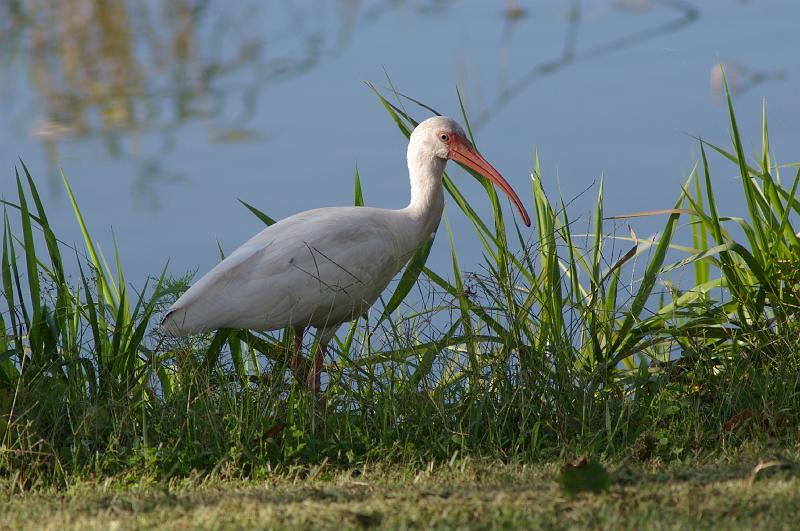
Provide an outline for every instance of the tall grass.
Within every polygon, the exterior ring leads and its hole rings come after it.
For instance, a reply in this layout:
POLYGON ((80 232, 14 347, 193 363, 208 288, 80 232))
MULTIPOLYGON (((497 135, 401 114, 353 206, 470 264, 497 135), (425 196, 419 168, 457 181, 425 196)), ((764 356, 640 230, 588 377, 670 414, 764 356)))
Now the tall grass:
MULTIPOLYGON (((155 317, 186 287, 187 278, 168 278, 165 271, 137 292, 127 285, 116 249, 113 269, 94 243, 65 177, 64 182, 84 237, 85 252, 74 251, 57 240, 27 166, 17 176, 17 200, 4 207, 0 328, 0 474, 13 476, 19 486, 66 480, 76 474, 142 474, 171 477, 198 471, 226 476, 262 476, 279 467, 323 460, 349 464, 375 460, 431 461, 451 459, 457 455, 491 455, 511 459, 539 459, 578 451, 614 455, 674 457, 752 438, 775 437, 798 439, 797 419, 800 264, 798 165, 778 166, 770 149, 765 112, 761 150, 753 164, 747 161, 730 99, 731 147, 727 150, 700 139, 701 158, 665 210, 634 213, 616 218, 662 217, 664 229, 650 238, 607 233, 602 179, 598 188, 591 235, 579 235, 563 201, 549 199, 537 155, 531 178, 536 231, 533 237, 504 216, 497 193, 483 177, 473 173, 492 206, 491 217, 481 218, 447 175, 443 182, 452 202, 471 223, 485 253, 479 274, 465 272, 446 219, 440 231, 451 242, 452 270, 435 272, 426 265, 432 239, 420 248, 381 305, 339 333, 322 403, 287 376, 291 332, 268 334, 229 329, 183 341, 161 337, 155 317), (738 172, 748 211, 740 218, 721 213, 714 194, 709 153, 738 172), (694 285, 673 285, 671 272, 693 269, 694 285), (72 282, 65 274, 67 259, 75 260, 79 278, 72 282), (412 291, 423 299, 413 307, 404 302, 412 291), (21 236, 12 231, 11 216, 18 217, 21 236), (627 242, 624 254, 612 254, 619 241, 627 242)), ((416 123, 413 116, 375 90, 377 97, 401 132, 408 136, 416 123)), ((363 204, 361 177, 355 173, 354 203, 363 204)), ((251 204, 244 205, 268 225, 274 221, 251 204)))

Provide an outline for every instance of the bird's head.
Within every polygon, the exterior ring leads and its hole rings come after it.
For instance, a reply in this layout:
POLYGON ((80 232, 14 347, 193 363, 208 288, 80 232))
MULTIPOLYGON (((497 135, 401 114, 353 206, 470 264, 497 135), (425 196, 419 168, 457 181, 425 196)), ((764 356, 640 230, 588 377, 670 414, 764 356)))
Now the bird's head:
POLYGON ((415 152, 423 156, 435 157, 444 160, 452 160, 478 173, 491 181, 506 193, 517 207, 526 226, 530 226, 530 219, 521 201, 509 184, 495 168, 484 158, 478 153, 459 124, 450 118, 442 116, 434 116, 419 123, 412 133, 409 141, 415 152))
POLYGON ((427 155, 436 157, 447 160, 452 159, 451 152, 451 148, 460 142, 470 144, 467 140, 467 136, 462 127, 456 122, 448 117, 440 116, 434 116, 423 121, 417 125, 412 134, 410 139, 410 143, 417 144, 419 150, 427 155))

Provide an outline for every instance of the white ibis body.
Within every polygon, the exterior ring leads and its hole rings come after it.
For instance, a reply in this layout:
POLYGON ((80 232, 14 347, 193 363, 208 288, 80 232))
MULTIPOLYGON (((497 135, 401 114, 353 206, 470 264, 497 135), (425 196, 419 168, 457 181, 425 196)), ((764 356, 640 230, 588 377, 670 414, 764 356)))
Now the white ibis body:
POLYGON ((487 177, 504 191, 516 205, 526 225, 530 225, 530 219, 517 195, 501 175, 472 147, 463 130, 455 121, 445 117, 432 117, 420 123, 410 137, 407 155, 412 197, 408 206, 398 210, 363 207, 330 207, 301 212, 271 225, 243 244, 187 290, 166 313, 162 325, 167 334, 183 336, 221 328, 242 328, 266 331, 292 327, 295 331, 295 350, 292 363, 293 374, 313 390, 319 390, 324 350, 339 326, 364 313, 408 260, 438 226, 444 205, 442 178, 447 159, 455 160, 487 177), (308 370, 300 353, 304 331, 309 327, 317 328, 321 347, 308 370))

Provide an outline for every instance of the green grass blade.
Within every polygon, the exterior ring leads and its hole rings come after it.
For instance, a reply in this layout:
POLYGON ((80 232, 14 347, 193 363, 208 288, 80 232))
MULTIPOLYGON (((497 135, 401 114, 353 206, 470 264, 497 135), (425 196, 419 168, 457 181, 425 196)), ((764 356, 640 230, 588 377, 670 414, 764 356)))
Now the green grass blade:
POLYGON ((56 280, 60 285, 65 282, 63 270, 63 263, 57 241, 49 223, 45 210, 34 181, 27 167, 24 162, 20 160, 23 169, 28 183, 28 187, 36 208, 38 217, 35 219, 43 231, 47 248, 55 274, 56 280))
POLYGON ((415 253, 406 267, 396 287, 378 320, 379 323, 388 318, 399 306, 413 287, 423 270, 433 244, 435 235, 431 235, 415 253))
MULTIPOLYGON (((674 213, 670 215, 645 271, 643 278, 620 328, 617 338, 612 348, 612 352, 619 355, 626 351, 628 346, 635 341, 630 333, 635 323, 640 319, 641 313, 651 294, 665 259, 680 213, 674 213)), ((675 209, 679 208, 684 199, 684 192, 675 203, 675 209)))
POLYGON ((100 287, 101 293, 107 304, 115 305, 113 296, 106 277, 103 266, 99 258, 91 237, 68 180, 62 170, 61 174, 64 185, 69 197, 74 213, 79 224, 90 259, 91 264, 97 275, 97 281, 100 287))
POLYGON ((275 220, 264 213, 255 207, 246 202, 241 199, 237 200, 244 206, 260 220, 266 225, 270 226, 274 224, 275 220))
POLYGON ((364 200, 361 182, 357 165, 354 172, 354 205, 359 207, 364 206, 364 200))
POLYGON ((39 273, 37 262, 35 243, 33 239, 31 219, 27 205, 27 201, 23 190, 18 171, 16 171, 16 178, 23 235, 25 260, 29 293, 32 310, 31 320, 29 328, 31 347, 34 354, 39 354, 41 350, 40 326, 43 324, 39 273))

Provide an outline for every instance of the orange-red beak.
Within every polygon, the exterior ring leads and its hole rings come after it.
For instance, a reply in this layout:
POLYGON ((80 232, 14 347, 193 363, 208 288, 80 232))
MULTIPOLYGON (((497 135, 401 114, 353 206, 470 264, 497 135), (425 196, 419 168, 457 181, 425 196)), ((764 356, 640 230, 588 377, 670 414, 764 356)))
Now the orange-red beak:
POLYGON ((452 135, 449 153, 449 158, 468 167, 486 177, 505 192, 517 207, 526 226, 531 226, 530 218, 521 201, 515 192, 509 184, 494 167, 479 154, 475 151, 470 142, 458 135, 452 135))

